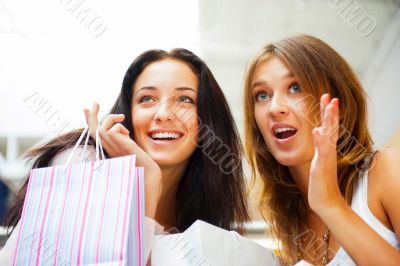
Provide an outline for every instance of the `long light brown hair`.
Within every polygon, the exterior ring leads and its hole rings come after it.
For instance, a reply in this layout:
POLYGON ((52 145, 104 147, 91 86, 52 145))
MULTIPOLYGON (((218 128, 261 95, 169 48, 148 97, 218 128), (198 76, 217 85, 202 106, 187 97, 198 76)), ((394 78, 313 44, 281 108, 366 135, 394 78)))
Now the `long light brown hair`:
POLYGON ((339 101, 340 123, 339 138, 337 142, 337 165, 338 181, 341 192, 350 204, 354 185, 360 174, 369 163, 373 143, 367 125, 367 112, 366 95, 359 80, 346 61, 332 48, 321 40, 311 36, 303 35, 296 35, 267 45, 250 61, 244 83, 245 146, 253 176, 253 182, 259 177, 262 181, 262 192, 260 200, 261 212, 269 224, 273 235, 281 243, 280 252, 283 261, 288 264, 294 264, 297 260, 294 239, 307 228, 304 222, 309 208, 307 200, 301 194, 289 172, 288 167, 280 164, 273 156, 269 150, 257 125, 254 112, 254 101, 252 96, 251 87, 255 70, 263 63, 273 57, 280 59, 292 72, 303 91, 308 95, 305 100, 310 120, 315 126, 319 121, 319 100, 323 93, 330 93, 331 97, 337 97, 339 101))

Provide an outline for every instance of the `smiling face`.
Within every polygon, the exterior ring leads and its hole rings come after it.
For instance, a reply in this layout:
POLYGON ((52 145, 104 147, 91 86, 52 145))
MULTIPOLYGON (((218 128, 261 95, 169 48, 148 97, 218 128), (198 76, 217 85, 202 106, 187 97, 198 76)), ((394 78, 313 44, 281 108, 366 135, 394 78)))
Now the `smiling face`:
POLYGON ((189 66, 184 62, 172 59, 165 59, 163 60, 154 62, 148 65, 138 77, 133 87, 132 112, 132 120, 134 131, 134 139, 139 146, 161 167, 178 166, 187 163, 190 157, 196 148, 198 127, 197 112, 198 78, 189 66))
POLYGON ((312 132, 313 126, 306 114, 306 104, 304 100, 306 95, 304 91, 297 82, 295 77, 288 67, 275 57, 271 57, 256 68, 253 76, 251 93, 253 98, 255 119, 259 129, 269 150, 279 163, 286 166, 296 166, 310 162, 313 156, 313 143, 312 132))

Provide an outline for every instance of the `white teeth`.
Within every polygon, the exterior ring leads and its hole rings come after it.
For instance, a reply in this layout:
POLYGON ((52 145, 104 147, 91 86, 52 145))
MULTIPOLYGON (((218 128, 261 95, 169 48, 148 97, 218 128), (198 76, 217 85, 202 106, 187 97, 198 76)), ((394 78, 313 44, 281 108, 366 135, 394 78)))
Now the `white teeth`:
POLYGON ((180 137, 182 135, 178 133, 166 132, 159 132, 151 134, 151 137, 154 139, 168 139, 166 138, 172 139, 176 139, 180 137))
POLYGON ((277 129, 276 130, 277 135, 279 133, 280 133, 288 131, 295 131, 295 129, 293 128, 279 128, 277 129))

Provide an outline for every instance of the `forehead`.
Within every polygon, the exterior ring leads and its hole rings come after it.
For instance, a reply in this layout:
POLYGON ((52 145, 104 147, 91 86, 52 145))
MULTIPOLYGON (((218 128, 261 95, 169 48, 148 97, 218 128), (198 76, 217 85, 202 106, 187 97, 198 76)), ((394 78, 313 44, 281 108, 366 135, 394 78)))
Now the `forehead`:
POLYGON ((170 86, 175 87, 190 87, 197 90, 198 84, 198 78, 189 66, 185 62, 173 59, 164 59, 149 64, 142 72, 138 77, 134 85, 134 89, 138 89, 138 87, 146 86, 161 87, 166 87, 170 86))
POLYGON ((259 64, 255 69, 252 80, 252 83, 260 81, 267 81, 265 82, 271 81, 276 79, 280 79, 293 78, 294 76, 292 72, 279 58, 275 57, 271 57, 260 63, 259 64))

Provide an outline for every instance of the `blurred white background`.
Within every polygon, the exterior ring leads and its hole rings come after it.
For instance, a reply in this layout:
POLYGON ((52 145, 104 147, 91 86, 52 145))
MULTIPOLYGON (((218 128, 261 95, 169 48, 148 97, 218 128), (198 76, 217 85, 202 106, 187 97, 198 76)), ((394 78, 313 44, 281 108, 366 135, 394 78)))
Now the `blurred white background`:
POLYGON ((183 47, 193 51, 208 63, 224 91, 233 111, 240 130, 242 131, 242 81, 246 64, 252 55, 264 44, 295 33, 307 33, 323 39, 344 56, 357 72, 370 97, 370 126, 378 148, 391 144, 400 145, 400 110, 398 102, 400 98, 400 2, 393 0, 236 0, 168 0, 133 1, 75 0, 0 0, 0 177, 12 190, 16 191, 18 182, 28 171, 21 161, 21 153, 41 139, 53 137, 60 132, 83 126, 84 120, 82 109, 97 101, 101 104, 101 114, 105 114, 117 97, 125 71, 135 57, 140 53, 151 48, 170 49, 176 47, 183 47))

